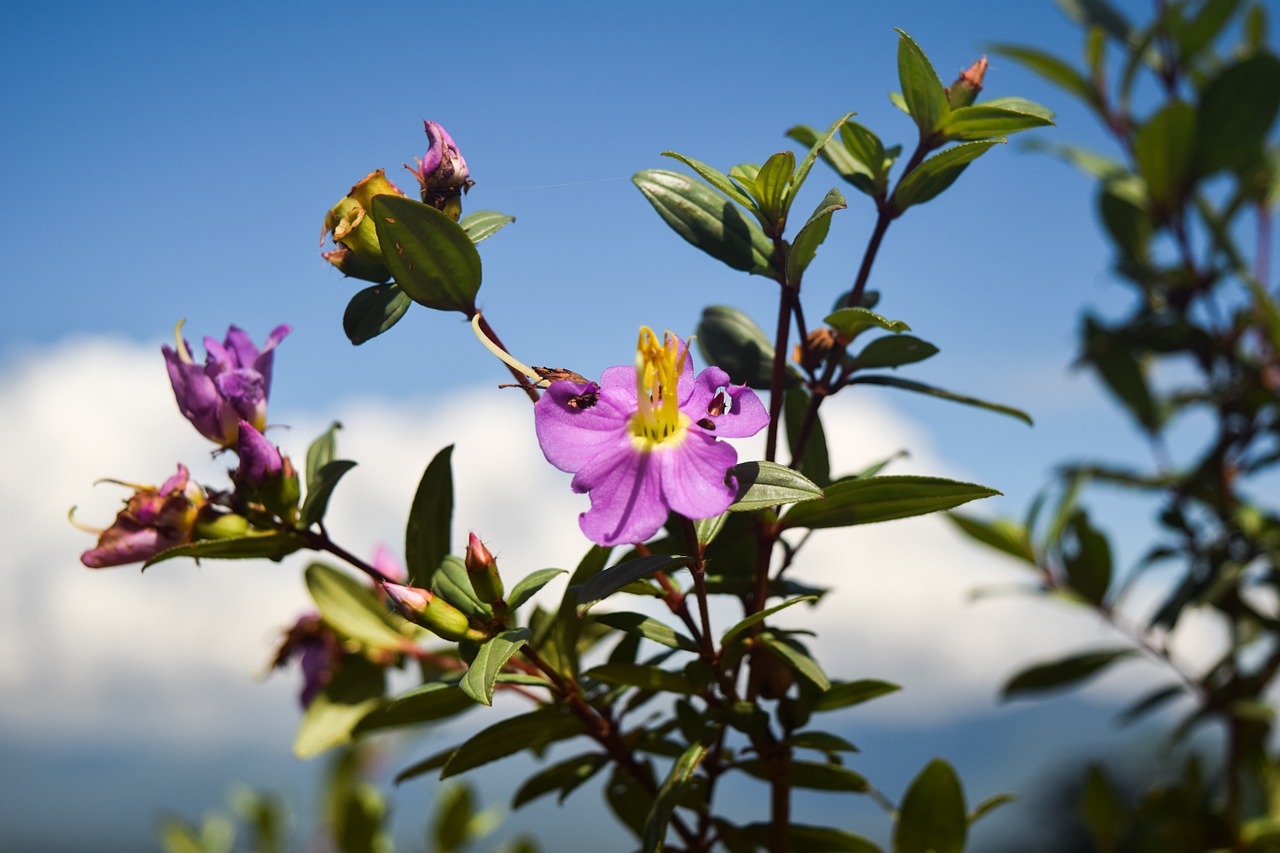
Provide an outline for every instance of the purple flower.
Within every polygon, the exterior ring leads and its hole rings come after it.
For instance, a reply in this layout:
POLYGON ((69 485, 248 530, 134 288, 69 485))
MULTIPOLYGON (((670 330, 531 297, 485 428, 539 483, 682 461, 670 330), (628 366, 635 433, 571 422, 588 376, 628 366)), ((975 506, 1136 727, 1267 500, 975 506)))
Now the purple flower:
POLYGON ((225 447, 236 446, 241 419, 247 421, 260 431, 265 428, 267 403, 270 390, 274 349, 291 331, 289 325, 281 325, 272 331, 264 347, 260 351, 245 332, 236 326, 231 326, 222 344, 207 336, 204 340, 207 355, 205 365, 194 364, 188 343, 182 339, 180 322, 175 330, 176 351, 168 346, 162 347, 171 381, 180 410, 202 435, 225 447))
POLYGON ((661 528, 671 510, 692 520, 721 514, 733 501, 736 489, 725 478, 738 459, 733 447, 717 439, 751 436, 767 425, 768 415, 757 395, 745 386, 730 386, 728 374, 716 367, 707 368, 694 378, 685 343, 668 331, 661 345, 651 328, 641 328, 635 368, 623 366, 606 369, 599 383, 563 380, 552 383, 535 407, 535 425, 539 443, 549 463, 574 475, 571 486, 576 493, 590 493, 591 509, 580 516, 580 527, 590 540, 605 546, 645 541, 661 528))
POLYGON ((317 613, 302 615, 285 634, 271 664, 272 668, 283 668, 295 655, 299 659, 303 675, 303 685, 298 699, 305 710, 310 705, 318 693, 332 680, 334 673, 345 656, 341 641, 317 613))
POLYGON ((260 488, 279 479, 284 474, 284 460, 278 448, 271 444, 262 433, 247 421, 241 419, 238 423, 238 433, 237 452, 239 459, 239 465, 235 477, 237 481, 256 489, 260 488))
POLYGON ((134 485, 135 492, 126 502, 125 508, 118 513, 112 525, 100 533, 97 547, 82 553, 81 562, 91 568, 102 568, 144 561, 168 549, 190 541, 198 512, 204 503, 204 496, 199 486, 190 481, 188 469, 179 463, 177 472, 159 487, 134 485))

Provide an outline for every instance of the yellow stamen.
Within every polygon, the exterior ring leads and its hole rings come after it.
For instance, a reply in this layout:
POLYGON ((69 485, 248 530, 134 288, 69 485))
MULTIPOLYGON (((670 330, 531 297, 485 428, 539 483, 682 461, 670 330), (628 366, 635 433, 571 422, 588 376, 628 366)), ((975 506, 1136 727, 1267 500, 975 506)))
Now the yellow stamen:
POLYGON ((642 327, 639 334, 636 360, 637 412, 630 424, 632 434, 641 448, 650 449, 661 444, 677 443, 683 439, 688 418, 679 411, 678 382, 688 353, 681 351, 676 337, 669 332, 665 333, 661 343, 650 327, 642 327))

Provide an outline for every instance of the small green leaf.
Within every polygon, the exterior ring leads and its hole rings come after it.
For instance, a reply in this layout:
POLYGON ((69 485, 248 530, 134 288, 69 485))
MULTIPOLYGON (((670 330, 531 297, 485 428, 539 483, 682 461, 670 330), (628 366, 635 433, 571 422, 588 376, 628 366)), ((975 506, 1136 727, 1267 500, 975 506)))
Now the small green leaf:
POLYGON ((863 703, 900 690, 900 686, 888 682, 871 679, 864 679, 851 682, 836 682, 815 701, 812 708, 814 712, 836 710, 863 703))
POLYGON ((492 607, 477 597, 471 584, 463 560, 455 555, 447 555, 441 562, 437 570, 430 580, 430 588, 433 593, 442 597, 447 602, 467 615, 484 621, 492 618, 493 614, 492 607))
POLYGON ((787 280, 790 287, 798 287, 804 273, 816 254, 817 248, 825 239, 830 227, 831 215, 838 210, 846 209, 847 205, 843 196, 837 189, 832 189, 826 195, 797 234, 787 255, 787 280))
POLYGON ((906 33, 899 29, 900 37, 898 48, 898 70, 903 99, 910 114, 919 128, 922 139, 930 136, 945 124, 950 109, 944 87, 926 55, 906 33))
POLYGON ((721 640, 722 647, 727 647, 747 629, 754 625, 759 623, 775 613, 799 603, 806 602, 815 603, 819 598, 816 594, 794 598, 774 606, 752 614, 740 621, 725 632, 721 640))
POLYGON ((662 849, 668 824, 681 797, 688 788, 698 767, 708 752, 707 745, 697 742, 692 744, 677 758, 659 789, 643 826, 642 837, 642 850, 646 853, 656 853, 662 849))
POLYGON ((383 701, 384 681, 383 669, 358 656, 352 656, 334 672, 332 679, 318 692, 307 709, 299 726, 293 747, 294 754, 301 759, 311 758, 331 748, 348 742, 356 725, 383 701))
POLYGON ((959 779, 950 765, 940 759, 934 759, 921 772, 910 785, 904 797, 895 828, 894 839, 894 853, 962 853, 967 836, 968 822, 963 790, 959 779))
POLYGON ((356 466, 355 462, 347 460, 337 460, 324 464, 316 473, 314 480, 310 484, 300 512, 299 526, 304 529, 322 520, 334 488, 343 475, 356 466))
POLYGON ((453 484, 451 468, 452 444, 437 453, 424 471, 411 506, 405 537, 405 554, 409 586, 430 587, 432 578, 446 555, 451 551, 450 531, 453 512, 453 484))
POLYGON ((727 513, 723 513, 717 516, 694 520, 697 543, 705 547, 711 543, 725 525, 729 517, 727 513))
POLYGON ((973 500, 1001 494, 995 490, 980 485, 927 476, 896 475, 839 481, 828 487, 824 499, 798 504, 790 508, 779 522, 782 528, 803 527, 813 529, 841 527, 915 516, 950 509, 973 500))
POLYGON ((743 192, 739 186, 731 180, 725 174, 702 162, 673 151, 666 151, 661 155, 675 159, 687 165, 706 181, 729 197, 754 213, 757 209, 755 200, 743 192))
POLYGON ((764 631, 756 637, 756 641, 775 653, 788 667, 822 691, 828 690, 831 686, 829 679, 818 664, 794 642, 779 636, 770 631, 764 631))
POLYGON ((1157 710, 1172 701, 1187 694, 1187 687, 1182 684, 1173 684, 1153 690, 1131 704, 1117 715, 1116 720, 1122 725, 1128 725, 1157 710))
POLYGON ((515 217, 494 211, 483 210, 485 211, 476 211, 462 218, 458 223, 473 243, 477 244, 495 233, 506 225, 515 221, 515 217))
POLYGON ((865 308, 859 307, 851 308, 842 308, 830 314, 824 319, 825 323, 845 337, 851 340, 868 328, 877 327, 896 333, 911 331, 910 326, 901 320, 890 320, 865 308))
POLYGON ((856 753, 860 751, 855 745, 843 737, 824 731, 811 730, 793 733, 783 742, 795 748, 809 749, 825 753, 829 755, 842 752, 856 753))
POLYGON ((344 312, 343 319, 344 332, 353 345, 360 345, 387 331, 401 319, 413 301, 393 282, 366 287, 353 296, 344 312))
POLYGON ((1082 74, 1063 60, 1041 51, 1026 47, 1008 44, 996 44, 989 47, 990 51, 1012 59, 1043 78, 1076 96, 1086 103, 1093 105, 1098 104, 1097 94, 1082 74))
POLYGON ((1184 102, 1174 101, 1163 108, 1138 129, 1135 140, 1135 158, 1152 200, 1158 206, 1169 209, 1177 204, 1185 192, 1191 174, 1196 136, 1197 119, 1194 107, 1184 102))
POLYGON ((312 563, 305 571, 306 585, 326 623, 340 633, 372 648, 394 651, 399 651, 409 644, 398 623, 368 587, 341 571, 321 563, 312 563))
POLYGON ((866 384, 892 387, 923 394, 1011 416, 1031 425, 1033 421, 1029 415, 1018 409, 959 394, 922 383, 891 376, 879 375, 863 375, 850 379, 850 384, 866 384))
POLYGON ((549 706, 500 721, 478 732, 457 748, 444 763, 440 779, 448 778, 527 749, 539 752, 551 743, 573 737, 585 731, 581 719, 556 706, 549 706))
MULTIPOLYGON (((827 144, 821 148, 820 155, 841 177, 860 191, 876 198, 883 197, 887 183, 888 168, 892 161, 877 136, 863 126, 848 120, 839 129, 839 144, 827 144)), ((794 126, 786 132, 789 137, 815 150, 819 136, 810 126, 794 126)))
POLYGON ((695 333, 698 346, 704 361, 725 370, 735 383, 743 383, 757 390, 765 390, 770 387, 774 349, 773 344, 765 334, 747 315, 735 308, 713 305, 705 308, 695 333))
POLYGON ((1054 121, 1042 115, 993 106, 988 103, 953 109, 942 129, 943 137, 949 141, 978 140, 999 137, 1035 128, 1054 125, 1054 121))
POLYGON ((513 612, 525 603, 544 586, 560 574, 566 574, 565 570, 559 569, 546 569, 533 572, 517 582, 507 596, 508 608, 513 612))
POLYGON ((491 705, 495 680, 509 659, 516 654, 531 637, 530 629, 526 627, 507 629, 486 641, 479 649, 468 670, 459 685, 460 689, 475 701, 484 705, 491 705))
POLYGON ((938 353, 937 347, 928 342, 907 334, 896 334, 871 341, 855 358, 856 368, 892 368, 925 360, 938 353))
POLYGON ((161 562, 180 557, 199 559, 268 559, 276 561, 307 546, 307 540, 298 534, 286 532, 265 532, 230 538, 202 540, 169 548, 147 559, 141 568, 146 569, 161 562))
POLYGON ((913 206, 927 202, 948 188, 971 162, 983 154, 994 145, 1004 143, 1003 139, 963 143, 946 149, 926 159, 914 170, 902 178, 894 192, 890 202, 898 214, 913 206))
POLYGON ((850 112, 835 120, 821 136, 815 137, 809 145, 809 150, 796 168, 792 184, 792 196, 797 193, 805 181, 817 157, 825 151, 831 140, 841 129, 855 113, 850 112))
POLYGON ((334 421, 325 432, 311 443, 307 452, 306 461, 306 481, 308 490, 312 490, 317 482, 316 475, 324 465, 334 460, 336 456, 336 433, 341 427, 340 422, 334 421))
POLYGON ((795 158, 793 152, 785 151, 770 156, 757 174, 756 187, 759 193, 760 209, 761 213, 769 224, 774 225, 785 219, 786 212, 789 205, 788 192, 795 167, 795 158))
POLYGON ((971 826, 981 818, 1000 807, 1013 802, 1017 799, 1017 795, 1010 793, 1000 793, 986 798, 975 806, 968 816, 968 822, 971 826))
POLYGON ((606 598, 632 582, 649 577, 659 571, 669 571, 686 566, 690 560, 687 556, 655 554, 626 561, 603 570, 581 585, 576 589, 577 609, 579 615, 585 612, 597 602, 606 598))
POLYGON ((814 500, 823 496, 823 490, 798 472, 779 464, 762 460, 740 463, 729 472, 738 484, 737 496, 729 511, 747 511, 789 503, 814 500))
POLYGON ((380 195, 373 198, 372 212, 384 260, 400 288, 413 300, 429 308, 446 311, 460 311, 470 318, 475 312, 475 297, 481 284, 481 261, 472 240, 459 224, 442 212, 428 205, 399 196, 380 195))
POLYGON ((559 791, 559 801, 563 802, 567 796, 595 775, 598 771, 609 763, 608 756, 595 752, 581 754, 549 766, 530 776, 517 791, 513 799, 512 808, 516 809, 544 795, 555 791, 559 791))
POLYGON ((974 516, 952 512, 946 516, 964 533, 972 539, 1016 558, 1034 567, 1038 565, 1028 530, 1017 523, 1006 519, 985 520, 974 516))
MULTIPOLYGON (((867 780, 860 774, 839 765, 800 761, 792 761, 790 766, 792 786, 817 790, 863 793, 868 790, 867 780)), ((756 778, 771 781, 776 777, 778 771, 774 763, 759 759, 753 759, 737 763, 734 767, 756 778)))
POLYGON ((1002 699, 1020 698, 1026 694, 1074 685, 1089 678, 1118 661, 1136 655, 1136 650, 1130 647, 1122 647, 1079 654, 1049 663, 1035 665, 1022 670, 1005 685, 1002 691, 1002 699))
POLYGON ((1090 523, 1087 512, 1080 510, 1073 515, 1066 528, 1067 540, 1062 547, 1062 558, 1068 581, 1072 589, 1092 603, 1100 605, 1105 601, 1112 577, 1112 559, 1110 545, 1106 537, 1090 523))
POLYGON ((412 689, 388 702, 362 719, 354 730, 356 734, 388 728, 399 728, 448 718, 476 707, 475 702, 455 685, 433 682, 412 689))
MULTIPOLYGON (((848 832, 828 827, 796 824, 789 824, 787 832, 788 850, 792 853, 882 853, 882 849, 870 840, 848 832)), ((771 826, 766 823, 753 823, 729 831, 737 838, 741 838, 744 844, 743 853, 749 850, 753 853, 760 847, 755 842, 769 837, 771 826)), ((716 824, 723 836, 728 825, 717 819, 716 824)), ((740 853, 736 849, 730 853, 740 853)))
POLYGON ((979 106, 1002 109, 1039 117, 1052 124, 1055 116, 1053 111, 1035 102, 1019 97, 1001 97, 985 100, 979 106))
POLYGON ((656 619, 632 612, 613 612, 596 615, 596 621, 622 631, 644 637, 669 648, 693 652, 698 652, 698 646, 693 640, 656 619))
POLYGON ((697 695, 701 692, 698 687, 679 673, 666 670, 658 666, 635 664, 614 663, 600 665, 584 673, 584 677, 591 678, 610 684, 638 687, 643 690, 651 690, 686 695, 697 695))
POLYGON ((681 174, 659 170, 646 170, 636 174, 632 180, 666 222, 686 241, 734 269, 767 276, 774 275, 773 244, 754 220, 748 219, 725 197, 681 174))

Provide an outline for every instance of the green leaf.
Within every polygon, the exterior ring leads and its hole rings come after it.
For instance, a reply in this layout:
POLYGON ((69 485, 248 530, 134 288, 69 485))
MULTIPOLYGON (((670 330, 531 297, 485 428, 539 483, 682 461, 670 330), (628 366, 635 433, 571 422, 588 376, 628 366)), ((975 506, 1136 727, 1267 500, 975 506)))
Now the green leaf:
POLYGON ((517 582, 507 596, 507 602, 509 610, 514 611, 524 604, 544 586, 560 574, 566 574, 565 570, 559 569, 546 569, 533 572, 517 582))
POLYGON ((1000 793, 986 798, 975 806, 968 816, 968 822, 971 826, 981 818, 1002 806, 1013 802, 1017 799, 1017 795, 1010 793, 1000 793))
POLYGON ((958 108, 952 111, 942 129, 943 137, 948 141, 977 140, 999 137, 1035 128, 1054 125, 1053 121, 1043 115, 994 106, 988 103, 958 108))
POLYGON ((1214 77, 1205 88, 1201 100, 1199 119, 1196 123, 1195 156, 1196 170, 1199 174, 1208 175, 1224 167, 1242 168, 1261 157, 1267 134, 1280 110, 1280 59, 1269 53, 1263 53, 1228 66, 1214 77))
POLYGON ((304 714, 295 738, 293 752, 298 758, 307 759, 349 741, 353 730, 363 717, 383 702, 384 670, 359 656, 350 656, 334 673, 332 678, 314 698, 304 714))
POLYGON ((791 191, 793 197, 804 183, 817 157, 825 151, 831 140, 841 129, 855 113, 850 112, 844 115, 834 121, 822 135, 814 138, 812 142, 808 144, 809 149, 795 170, 791 191))
POLYGON ((730 471, 738 485, 737 497, 728 509, 732 511, 752 510, 789 503, 814 500, 822 497, 824 491, 798 472, 779 464, 762 460, 740 463, 730 471))
POLYGON ((299 526, 304 529, 322 520, 333 491, 341 477, 358 464, 348 460, 335 460, 324 465, 317 471, 314 479, 310 484, 300 512, 299 526))
POLYGON ((1043 78, 1079 98, 1087 104, 1094 105, 1098 103, 1096 94, 1093 88, 1082 74, 1063 60, 1033 48, 1009 44, 997 44, 989 46, 989 50, 1012 59, 1043 78))
POLYGON ((780 520, 782 529, 800 527, 815 529, 850 526, 915 516, 950 509, 972 500, 998 495, 998 491, 980 485, 927 476, 896 475, 863 479, 838 481, 827 488, 824 499, 798 504, 790 508, 780 520))
POLYGON ((435 809, 436 813, 434 831, 435 849, 447 853, 458 850, 466 843, 470 834, 468 830, 476 815, 471 789, 462 783, 446 786, 435 794, 435 809))
POLYGON ((910 335, 897 334, 872 340, 855 358, 856 368, 892 368, 925 360, 938 353, 938 348, 930 343, 910 335))
POLYGON ((721 640, 722 646, 727 648, 733 641, 749 628, 761 622, 773 614, 802 602, 816 602, 820 598, 816 594, 794 598, 750 615, 737 623, 725 632, 721 640))
POLYGON ((304 572, 306 585, 326 623, 340 633, 372 648, 394 651, 400 651, 410 644, 392 615, 370 589, 338 569, 319 563, 311 563, 304 572))
POLYGON ((1104 326, 1091 316, 1085 315, 1082 326, 1083 360, 1093 365, 1101 379, 1114 396, 1149 433, 1154 433, 1164 419, 1147 384, 1145 365, 1120 339, 1116 333, 1104 326))
MULTIPOLYGON (((888 167, 892 162, 878 137, 863 126, 847 120, 839 129, 840 140, 838 144, 827 144, 821 148, 820 155, 841 177, 860 191, 875 198, 882 198, 887 184, 888 167)), ((819 136, 811 127, 800 125, 787 130, 787 136, 815 150, 819 136)))
MULTIPOLYGON (((787 831, 787 849, 793 853, 882 853, 881 848, 871 841, 855 834, 827 827, 796 824, 789 824, 787 831)), ((729 847, 730 853, 755 853, 770 836, 771 826, 767 823, 753 823, 738 827, 732 827, 720 819, 716 819, 715 823, 726 843, 734 842, 742 844, 740 848, 729 847)))
POLYGON ((811 749, 831 755, 842 752, 856 753, 860 751, 855 745, 843 737, 824 731, 811 730, 793 733, 785 739, 784 743, 795 748, 811 749))
POLYGON ((773 344, 765 334, 747 315, 735 308, 713 305, 705 308, 695 333, 698 346, 704 362, 724 369, 735 383, 743 383, 757 390, 766 390, 770 387, 774 352, 773 344))
POLYGON ((1193 67, 1192 60, 1221 33, 1223 28, 1235 13, 1240 4, 1240 0, 1205 0, 1193 18, 1175 30, 1180 62, 1184 67, 1193 67))
POLYGON ((859 307, 838 309, 824 318, 824 322, 843 336, 851 340, 868 328, 877 327, 896 333, 910 331, 910 326, 899 320, 890 320, 865 308, 859 307))
POLYGON ((660 691, 685 695, 697 695, 701 692, 697 686, 680 674, 655 666, 636 664, 613 663, 600 665, 584 673, 584 677, 593 678, 608 684, 631 686, 646 690, 660 691))
POLYGON ((1062 550, 1063 563, 1070 586, 1088 601, 1100 605, 1105 601, 1112 577, 1112 559, 1110 545, 1106 537, 1096 528, 1092 526, 1085 511, 1080 510, 1073 514, 1065 529, 1069 541, 1063 543, 1062 550))
POLYGON ((494 211, 483 210, 485 211, 476 211, 462 218, 458 223, 473 243, 477 244, 495 233, 506 225, 515 221, 515 217, 494 211))
POLYGON ((144 570, 159 563, 178 557, 189 557, 197 559, 268 559, 276 561, 307 546, 307 540, 298 534, 286 532, 262 532, 251 535, 198 541, 169 548, 147 559, 142 566, 144 570))
POLYGON ((372 212, 384 260, 398 285, 413 300, 429 308, 446 311, 457 310, 469 317, 475 313, 475 298, 481 283, 481 261, 472 240, 459 224, 445 214, 428 205, 395 195, 380 195, 373 198, 372 212))
POLYGON ((820 695, 813 705, 812 711, 828 711, 840 709, 863 703, 900 690, 900 686, 888 682, 871 679, 864 679, 851 682, 837 682, 832 684, 830 688, 820 695))
POLYGON ((353 296, 344 312, 342 328, 353 345, 360 345, 387 331, 401 319, 413 301, 393 282, 366 287, 353 296))
POLYGON ((894 836, 894 853, 962 853, 967 836, 968 822, 963 790, 959 779, 950 765, 940 759, 933 759, 909 785, 898 815, 894 836))
POLYGON ((485 642, 479 649, 468 670, 459 685, 460 689, 475 701, 484 705, 491 705, 495 680, 508 660, 518 652, 531 637, 530 628, 520 627, 505 630, 485 642))
POLYGON ((1001 97, 985 100, 979 106, 1007 110, 1039 117, 1052 124, 1055 116, 1053 111, 1035 102, 1019 97, 1001 97))
POLYGON ((912 206, 924 203, 937 196, 951 185, 970 163, 994 145, 1004 143, 1003 139, 963 143, 946 149, 926 159, 914 170, 901 179, 890 201, 898 215, 912 206))
POLYGON ((1114 663, 1137 654, 1136 650, 1130 647, 1122 647, 1079 654, 1049 663, 1034 665, 1023 670, 1007 682, 1002 691, 1002 698, 1006 700, 1022 697, 1026 694, 1074 685, 1097 674, 1114 663))
POLYGON ((717 516, 693 520, 698 544, 704 546, 709 545, 725 525, 729 517, 727 512, 717 516))
POLYGON ((829 679, 818 664, 795 643, 770 631, 765 631, 756 636, 756 641, 775 653, 788 667, 822 691, 828 690, 831 686, 829 679))
POLYGON ((324 465, 334 460, 336 456, 336 433, 341 427, 340 422, 334 421, 325 432, 310 444, 306 457, 306 482, 308 491, 314 489, 318 483, 317 474, 324 465))
POLYGON ((1185 193, 1191 173, 1196 135, 1196 113, 1194 108, 1185 102, 1174 101, 1163 108, 1137 130, 1134 155, 1153 202, 1160 207, 1170 209, 1176 205, 1185 193))
POLYGON ((388 728, 399 728, 444 719, 477 707, 473 699, 457 687, 451 684, 432 682, 417 687, 391 700, 370 713, 361 720, 354 730, 356 734, 388 728))
POLYGON ((706 181, 729 197, 754 213, 757 209, 756 201, 746 194, 731 180, 725 174, 702 162, 673 151, 666 151, 661 155, 675 159, 687 165, 706 181))
POLYGON ((1038 565, 1028 530, 1015 522, 1005 519, 985 520, 974 516, 953 512, 946 515, 967 536, 992 548, 1014 557, 1034 567, 1038 565))
POLYGON ((632 582, 649 577, 659 571, 669 571, 686 566, 690 560, 687 556, 656 554, 625 561, 603 570, 577 588, 576 593, 578 615, 584 613, 597 602, 606 598, 632 582))
POLYGON ((477 597, 471 584, 463 560, 455 555, 447 555, 441 562, 437 570, 431 578, 430 588, 433 593, 441 596, 447 602, 471 617, 485 621, 493 617, 492 607, 477 597))
POLYGON ((793 288, 798 287, 805 271, 815 256, 818 247, 825 239, 829 230, 831 215, 838 210, 846 209, 847 205, 843 196, 837 189, 832 189, 826 195, 797 234, 787 255, 787 284, 793 288))
POLYGON ((756 185, 759 194, 760 208, 762 214, 770 224, 775 224, 784 219, 789 206, 788 191, 795 168, 795 158, 793 152, 785 151, 770 156, 757 174, 756 185))
POLYGON ((572 574, 555 615, 548 614, 542 623, 545 627, 534 627, 539 613, 536 608, 529 622, 535 631, 534 644, 542 656, 557 672, 577 678, 581 640, 584 627, 587 623, 577 615, 577 586, 583 584, 602 571, 612 552, 611 548, 593 546, 583 557, 572 574))
POLYGON ((631 773, 619 765, 616 765, 605 788, 606 800, 617 819, 639 837, 642 837, 644 826, 652 806, 653 795, 649 792, 656 789, 656 781, 652 779, 651 765, 646 761, 640 766, 651 787, 647 787, 631 773))
POLYGON ((680 633, 661 621, 633 612, 614 612, 596 615, 596 621, 622 631, 649 639, 669 648, 693 652, 698 652, 698 646, 692 639, 680 633))
POLYGON ((1149 256, 1149 245, 1155 226, 1145 205, 1145 199, 1135 203, 1129 188, 1142 182, 1136 180, 1132 182, 1108 181, 1099 187, 1098 201, 1099 217, 1121 256, 1122 261, 1132 267, 1141 266, 1149 256))
POLYGON ((475 734, 455 750, 444 764, 440 778, 448 778, 527 749, 539 752, 551 743, 573 737, 585 731, 581 719, 556 706, 550 706, 500 721, 475 734))
POLYGON ((1031 417, 1021 410, 944 390, 927 384, 891 376, 877 375, 861 375, 850 380, 850 384, 865 384, 892 387, 923 394, 1011 416, 1023 421, 1029 425, 1033 424, 1031 417))
POLYGON ((1131 704, 1117 715, 1116 720, 1122 725, 1128 725, 1157 710, 1172 701, 1187 694, 1187 688, 1182 684, 1173 684, 1153 690, 1131 704))
MULTIPOLYGON (((863 793, 868 790, 867 780, 861 775, 840 765, 800 761, 792 761, 790 767, 791 773, 790 780, 793 786, 817 790, 863 793)), ((734 767, 756 778, 770 781, 777 777, 777 767, 771 762, 759 759, 753 759, 737 763, 734 767)))
POLYGON ((656 853, 662 849, 668 824, 681 797, 688 788, 698 767, 708 752, 708 746, 698 741, 692 744, 677 758, 659 789, 643 826, 642 837, 642 850, 646 853, 656 853))
POLYGON ((688 242, 734 269, 767 276, 773 276, 773 245, 755 221, 747 219, 731 202, 711 189, 677 173, 660 170, 646 170, 636 174, 632 180, 667 224, 688 242))
POLYGON ((801 455, 797 456, 797 443, 811 404, 811 395, 802 386, 794 386, 785 390, 783 412, 786 435, 793 465, 817 487, 828 485, 831 481, 829 453, 821 416, 815 410, 809 432, 801 455))
POLYGON ((608 765, 609 757, 601 753, 591 752, 578 755, 549 766, 528 778, 515 794, 511 808, 516 809, 548 793, 559 790, 559 801, 563 802, 567 796, 591 778, 602 768, 608 765))
POLYGON ((910 114, 919 128, 922 139, 930 136, 945 124, 950 109, 943 85, 927 57, 917 44, 899 28, 900 37, 898 48, 898 70, 903 99, 910 114))
POLYGON ((415 494, 406 528, 405 553, 409 586, 429 587, 433 576, 446 555, 451 551, 450 531, 453 511, 453 484, 451 468, 452 444, 437 453, 425 470, 415 494))

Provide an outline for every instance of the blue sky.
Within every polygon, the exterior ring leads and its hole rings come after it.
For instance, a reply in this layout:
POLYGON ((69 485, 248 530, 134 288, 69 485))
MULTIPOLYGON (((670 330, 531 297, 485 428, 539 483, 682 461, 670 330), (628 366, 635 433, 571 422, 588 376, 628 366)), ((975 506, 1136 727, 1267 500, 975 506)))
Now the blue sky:
MULTIPOLYGON (((51 426, 23 433, 29 456, 55 452, 79 485, 42 496, 41 519, 83 502, 97 476, 161 479, 165 470, 120 470, 144 459, 128 442, 204 451, 183 425, 153 425, 170 407, 157 351, 181 317, 192 340, 240 323, 260 339, 280 321, 295 327, 278 358, 272 411, 297 427, 319 428, 336 412, 383 411, 397 425, 505 381, 504 371, 480 352, 462 319, 415 308, 392 333, 356 349, 341 334, 341 310, 358 287, 320 261, 317 241, 324 213, 357 179, 379 166, 410 191, 413 180, 398 167, 423 151, 422 118, 443 122, 462 148, 477 182, 466 207, 512 213, 518 221, 483 244, 482 306, 507 344, 527 363, 567 365, 587 375, 630 359, 638 324, 689 333, 705 304, 735 304, 769 329, 776 306, 770 283, 723 268, 670 233, 628 179, 642 168, 682 168, 659 154, 670 148, 726 169, 790 147, 783 131, 798 122, 822 127, 848 110, 888 141, 910 141, 915 128, 886 98, 896 86, 896 25, 916 38, 947 83, 992 42, 1028 42, 1074 57, 1080 37, 1050 2, 1006 3, 998 11, 952 2, 766 4, 753 3, 238 4, 28 4, 7 12, 6 119, 0 126, 0 176, 11 197, 0 214, 8 245, 0 297, 0 385, 13 419, 15 400, 40 400, 47 409, 21 414, 51 426), (134 380, 153 356, 154 378, 134 380)), ((905 320, 943 352, 904 375, 1029 409, 1037 427, 931 400, 868 392, 847 410, 851 461, 873 446, 916 448, 913 464, 992 485, 1009 495, 993 506, 1017 514, 1065 457, 1142 452, 1134 436, 1089 380, 1068 373, 1080 310, 1123 304, 1094 222, 1088 181, 1013 141, 975 163, 952 190, 893 225, 872 278, 885 315, 905 320), (873 422, 902 433, 858 433, 860 404, 873 422)), ((33 792, 87 787, 74 755, 113 765, 85 744, 101 735, 134 745, 139 768, 153 761, 129 714, 113 705, 58 742, 12 724, 6 767, 42 768, 33 792)), ((872 221, 869 203, 820 164, 795 209, 807 210, 833 185, 850 199, 805 280, 808 315, 815 318, 850 282, 872 221)), ((6 570, 35 596, 34 571, 53 573, 71 595, 109 595, 107 579, 78 569, 76 536, 44 542, 31 529, 10 527, 24 541, 6 570)), ((1058 111, 1058 124, 1039 138, 1107 147, 1083 112, 1011 63, 993 56, 985 94, 1026 96, 1058 111)), ((929 744, 914 766, 955 746, 957 730, 995 732, 989 699, 980 714, 971 702, 923 743, 909 731, 893 743, 929 744)), ((245 701, 277 714, 262 730, 287 740, 292 687, 276 681, 245 701)), ((153 785, 113 827, 145 839, 153 785)), ((259 748, 230 737, 208 786, 245 777, 226 756, 259 748)), ((151 574, 109 588, 147 597, 170 583, 151 574)), ((218 581, 208 572, 179 574, 182 595, 198 596, 218 581)), ((0 488, 6 507, 33 500, 16 478, 0 488)), ((207 788, 177 804, 193 814, 215 803, 207 788)), ((970 749, 969 768, 999 790, 992 767, 970 749)), ((18 694, 5 689, 0 705, 6 721, 21 719, 18 694)), ((5 684, 36 692, 44 682, 30 674, 5 684)), ((236 653, 269 648, 269 637, 254 635, 236 653)), ((282 600, 278 620, 287 624, 295 611, 282 600)), ((18 803, 7 819, 38 813, 18 803)), ((263 657, 240 661, 250 673, 263 657)))

